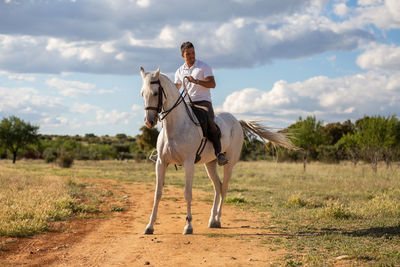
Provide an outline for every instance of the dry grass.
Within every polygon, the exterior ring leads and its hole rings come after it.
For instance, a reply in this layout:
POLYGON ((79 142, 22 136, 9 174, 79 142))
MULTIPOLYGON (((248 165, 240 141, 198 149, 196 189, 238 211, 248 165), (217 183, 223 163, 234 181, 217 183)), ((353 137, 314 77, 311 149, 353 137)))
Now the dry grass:
POLYGON ((68 189, 66 183, 58 177, 54 176, 40 176, 32 175, 27 171, 19 171, 0 164, 0 236, 28 236, 34 233, 40 232, 48 229, 48 223, 53 220, 58 220, 68 218, 72 212, 70 207, 74 201, 68 194, 68 189))
POLYGON ((73 171, 68 171, 50 164, 46 164, 42 161, 20 161, 16 164, 4 160, 0 162, 0 236, 21 237, 30 236, 34 234, 49 230, 52 222, 67 220, 72 216, 85 217, 92 217, 101 212, 102 198, 106 198, 113 195, 112 191, 102 189, 95 186, 89 188, 86 183, 80 183, 73 171))

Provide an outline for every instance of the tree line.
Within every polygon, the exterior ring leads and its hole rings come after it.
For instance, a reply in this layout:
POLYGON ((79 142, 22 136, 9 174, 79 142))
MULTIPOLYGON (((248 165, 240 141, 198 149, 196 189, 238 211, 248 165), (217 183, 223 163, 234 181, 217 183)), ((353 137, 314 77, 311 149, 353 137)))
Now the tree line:
MULTIPOLYGON (((268 142, 266 151, 264 143, 253 136, 247 136, 242 151, 241 160, 276 160, 280 162, 285 161, 298 161, 303 163, 305 169, 308 162, 313 161, 319 161, 331 163, 337 163, 344 160, 352 161, 356 165, 359 161, 369 162, 376 172, 379 162, 384 161, 389 167, 392 162, 400 160, 400 120, 394 115, 386 117, 377 115, 375 116, 366 116, 353 122, 349 120, 343 122, 329 123, 324 125, 323 121, 317 120, 315 116, 309 116, 304 119, 300 117, 295 123, 282 130, 300 150, 292 151, 281 149, 276 149, 268 142)), ((158 129, 149 129, 144 126, 140 128, 141 134, 132 137, 122 133, 114 136, 97 136, 93 134, 70 136, 48 135, 38 134, 39 126, 32 125, 14 116, 2 119, 0 126, 0 158, 10 158, 15 162, 19 158, 43 159, 49 162, 57 162, 62 166, 69 167, 74 159, 81 160, 106 160, 112 159, 123 160, 127 159, 146 160, 155 146, 158 134, 158 129)))
POLYGON ((158 129, 149 129, 144 126, 140 129, 142 133, 134 137, 128 136, 122 133, 114 136, 97 136, 92 133, 86 134, 82 136, 77 135, 73 136, 63 135, 47 135, 38 133, 39 127, 26 122, 15 116, 11 116, 7 118, 3 118, 0 124, 0 159, 11 158, 14 164, 17 159, 25 158, 28 159, 42 159, 49 163, 54 162, 63 167, 70 167, 74 160, 112 160, 110 159, 123 160, 131 159, 140 161, 147 159, 148 155, 155 147, 158 134, 158 129))
POLYGON ((386 117, 377 115, 378 116, 366 116, 353 122, 349 120, 342 123, 338 122, 324 125, 323 121, 317 120, 315 116, 309 116, 304 119, 301 117, 293 124, 281 131, 287 134, 294 144, 301 149, 295 151, 291 151, 283 149, 274 149, 271 144, 267 145, 269 149, 267 153, 262 154, 262 143, 254 138, 246 142, 249 146, 248 148, 244 147, 243 159, 245 160, 249 155, 251 159, 263 159, 274 158, 278 161, 292 161, 303 162, 304 171, 308 162, 313 161, 319 161, 329 163, 338 163, 341 161, 347 160, 356 164, 361 161, 369 163, 375 172, 379 162, 384 162, 389 166, 395 161, 400 161, 400 120, 394 115, 386 117))

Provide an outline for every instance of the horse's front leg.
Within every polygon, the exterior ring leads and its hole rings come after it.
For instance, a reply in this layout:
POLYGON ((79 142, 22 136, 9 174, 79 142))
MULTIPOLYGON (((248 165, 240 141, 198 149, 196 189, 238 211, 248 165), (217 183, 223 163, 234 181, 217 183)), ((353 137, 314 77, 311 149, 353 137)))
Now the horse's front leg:
POLYGON ((156 185, 152 213, 150 217, 150 220, 144 232, 144 234, 153 234, 154 230, 154 224, 156 220, 157 216, 158 209, 159 203, 161 199, 163 186, 164 184, 166 169, 168 165, 164 163, 163 164, 159 158, 156 163, 156 185))
POLYGON ((219 216, 217 216, 219 202, 220 200, 221 190, 222 184, 219 178, 217 170, 217 164, 216 160, 213 161, 205 164, 206 170, 209 177, 212 180, 214 188, 215 193, 214 196, 213 206, 211 212, 211 214, 208 227, 211 228, 221 228, 221 224, 219 220, 219 216))
POLYGON ((193 160, 191 160, 184 164, 186 181, 185 186, 184 195, 187 202, 187 208, 186 225, 185 225, 183 234, 193 234, 193 228, 191 223, 192 219, 191 209, 192 193, 192 189, 194 174, 194 165, 193 160))

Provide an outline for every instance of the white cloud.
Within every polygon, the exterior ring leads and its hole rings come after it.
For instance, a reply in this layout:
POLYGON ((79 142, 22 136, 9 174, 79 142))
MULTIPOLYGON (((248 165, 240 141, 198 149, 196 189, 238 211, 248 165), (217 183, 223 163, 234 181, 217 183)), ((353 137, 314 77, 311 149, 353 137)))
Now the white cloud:
POLYGON ((86 103, 87 104, 75 103, 74 103, 70 110, 74 113, 87 114, 93 111, 96 111, 101 109, 100 107, 86 103))
POLYGON ((93 84, 76 81, 65 80, 57 78, 53 78, 48 80, 47 79, 46 83, 48 86, 53 87, 59 89, 60 94, 64 96, 76 97, 81 94, 85 94, 86 95, 92 92, 92 91, 96 86, 93 84))
POLYGON ((340 17, 345 17, 348 12, 348 8, 346 4, 344 3, 339 3, 334 6, 334 13, 340 17))
POLYGON ((357 58, 357 63, 361 68, 366 69, 374 69, 388 71, 400 71, 400 48, 399 46, 379 44, 371 44, 369 48, 362 54, 357 58))
POLYGON ((97 126, 111 125, 122 124, 128 124, 132 118, 136 116, 136 112, 140 109, 142 109, 142 107, 135 105, 132 106, 131 110, 127 111, 119 111, 115 109, 110 111, 107 111, 102 108, 98 106, 86 103, 82 104, 83 103, 74 103, 70 110, 71 112, 76 113, 88 115, 88 116, 93 115, 96 120, 90 120, 86 122, 86 126, 92 126, 90 127, 97 126))
POLYGON ((7 77, 11 80, 16 80, 23 81, 32 82, 36 81, 36 78, 32 76, 23 75, 19 74, 12 74, 7 77))
POLYGON ((32 82, 36 81, 36 77, 35 77, 32 75, 28 74, 10 73, 6 71, 0 71, 0 75, 3 75, 8 77, 8 79, 17 81, 21 81, 32 82))
MULTIPOLYGON (((182 41, 192 40, 205 60, 215 68, 227 68, 250 67, 268 63, 281 58, 301 58, 329 51, 357 49, 361 41, 372 39, 372 34, 368 32, 366 26, 370 24, 382 25, 386 28, 396 24, 383 2, 375 6, 367 5, 353 11, 342 1, 335 6, 335 12, 339 15, 356 14, 343 22, 336 22, 322 13, 327 0, 236 1, 229 0, 219 1, 194 2, 189 5, 182 0, 154 3, 149 0, 125 1, 111 2, 103 0, 70 2, 61 1, 51 5, 46 5, 41 1, 31 5, 23 4, 17 9, 1 8, 0 15, 6 24, 0 23, 0 32, 5 32, 0 37, 0 68, 15 72, 36 72, 49 73, 74 72, 130 74, 132 69, 137 69, 141 65, 150 68, 160 65, 165 72, 173 72, 179 60, 179 46, 182 41), (80 11, 78 16, 71 17, 68 13, 73 8, 80 11), (19 21, 20 16, 28 19, 23 24, 19 21), (40 13, 39 17, 25 15, 40 13), (48 10, 51 6, 55 6, 53 10, 48 10)), ((68 91, 64 94, 72 94, 76 91, 68 91)), ((392 1, 389 5, 398 5, 392 1)))
POLYGON ((358 5, 363 6, 368 6, 375 5, 383 3, 383 0, 358 0, 358 5))
POLYGON ((81 61, 88 60, 90 61, 95 59, 98 52, 99 48, 105 52, 109 53, 111 49, 110 45, 98 44, 100 43, 86 41, 74 42, 67 42, 61 39, 55 38, 49 38, 47 42, 46 50, 51 51, 57 51, 63 57, 67 58, 74 57, 81 61))
POLYGON ((96 92, 101 95, 104 94, 112 94, 116 92, 117 92, 118 89, 114 88, 115 89, 101 89, 96 92))
POLYGON ((0 116, 7 116, 11 115, 20 116, 24 119, 35 121, 40 121, 46 118, 50 119, 67 110, 62 98, 43 95, 37 90, 33 88, 27 87, 10 88, 0 87, 0 116))
POLYGON ((400 20, 400 1, 396 0, 386 0, 385 3, 386 6, 390 14, 392 15, 393 19, 399 22, 400 20))
POLYGON ((365 0, 358 3, 362 6, 354 8, 353 13, 351 18, 344 22, 342 26, 349 27, 353 27, 364 28, 368 26, 373 25, 381 30, 400 29, 400 11, 398 11, 399 3, 397 0, 377 1, 373 0, 365 0))
POLYGON ((150 0, 137 0, 136 2, 138 6, 142 8, 146 8, 150 6, 150 0))
POLYGON ((128 124, 132 114, 127 112, 120 112, 116 110, 112 110, 111 112, 107 112, 101 109, 97 110, 96 113, 97 125, 110 125, 122 123, 124 124, 128 124))
POLYGON ((135 104, 133 105, 132 106, 131 111, 136 113, 137 112, 144 109, 142 108, 144 107, 135 104))
POLYGON ((222 106, 216 110, 231 112, 238 115, 255 116, 262 116, 270 118, 295 121, 300 116, 316 115, 320 119, 327 121, 341 121, 347 119, 356 119, 368 114, 381 114, 390 115, 400 113, 400 72, 390 75, 384 74, 377 72, 371 71, 366 73, 332 79, 322 76, 312 78, 302 82, 290 83, 283 81, 276 82, 271 90, 266 92, 254 88, 250 88, 230 94, 226 99, 222 106))

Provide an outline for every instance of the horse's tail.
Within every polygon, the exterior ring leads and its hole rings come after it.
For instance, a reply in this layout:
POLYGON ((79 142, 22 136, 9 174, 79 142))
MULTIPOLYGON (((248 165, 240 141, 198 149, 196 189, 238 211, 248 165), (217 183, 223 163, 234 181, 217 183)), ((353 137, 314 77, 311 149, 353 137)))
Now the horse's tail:
POLYGON ((252 135, 256 135, 262 139, 264 143, 266 143, 265 139, 269 140, 274 146, 278 146, 286 148, 292 150, 298 150, 298 148, 289 140, 285 134, 273 132, 269 130, 269 129, 258 122, 257 121, 245 120, 239 120, 239 121, 246 136, 252 135))

